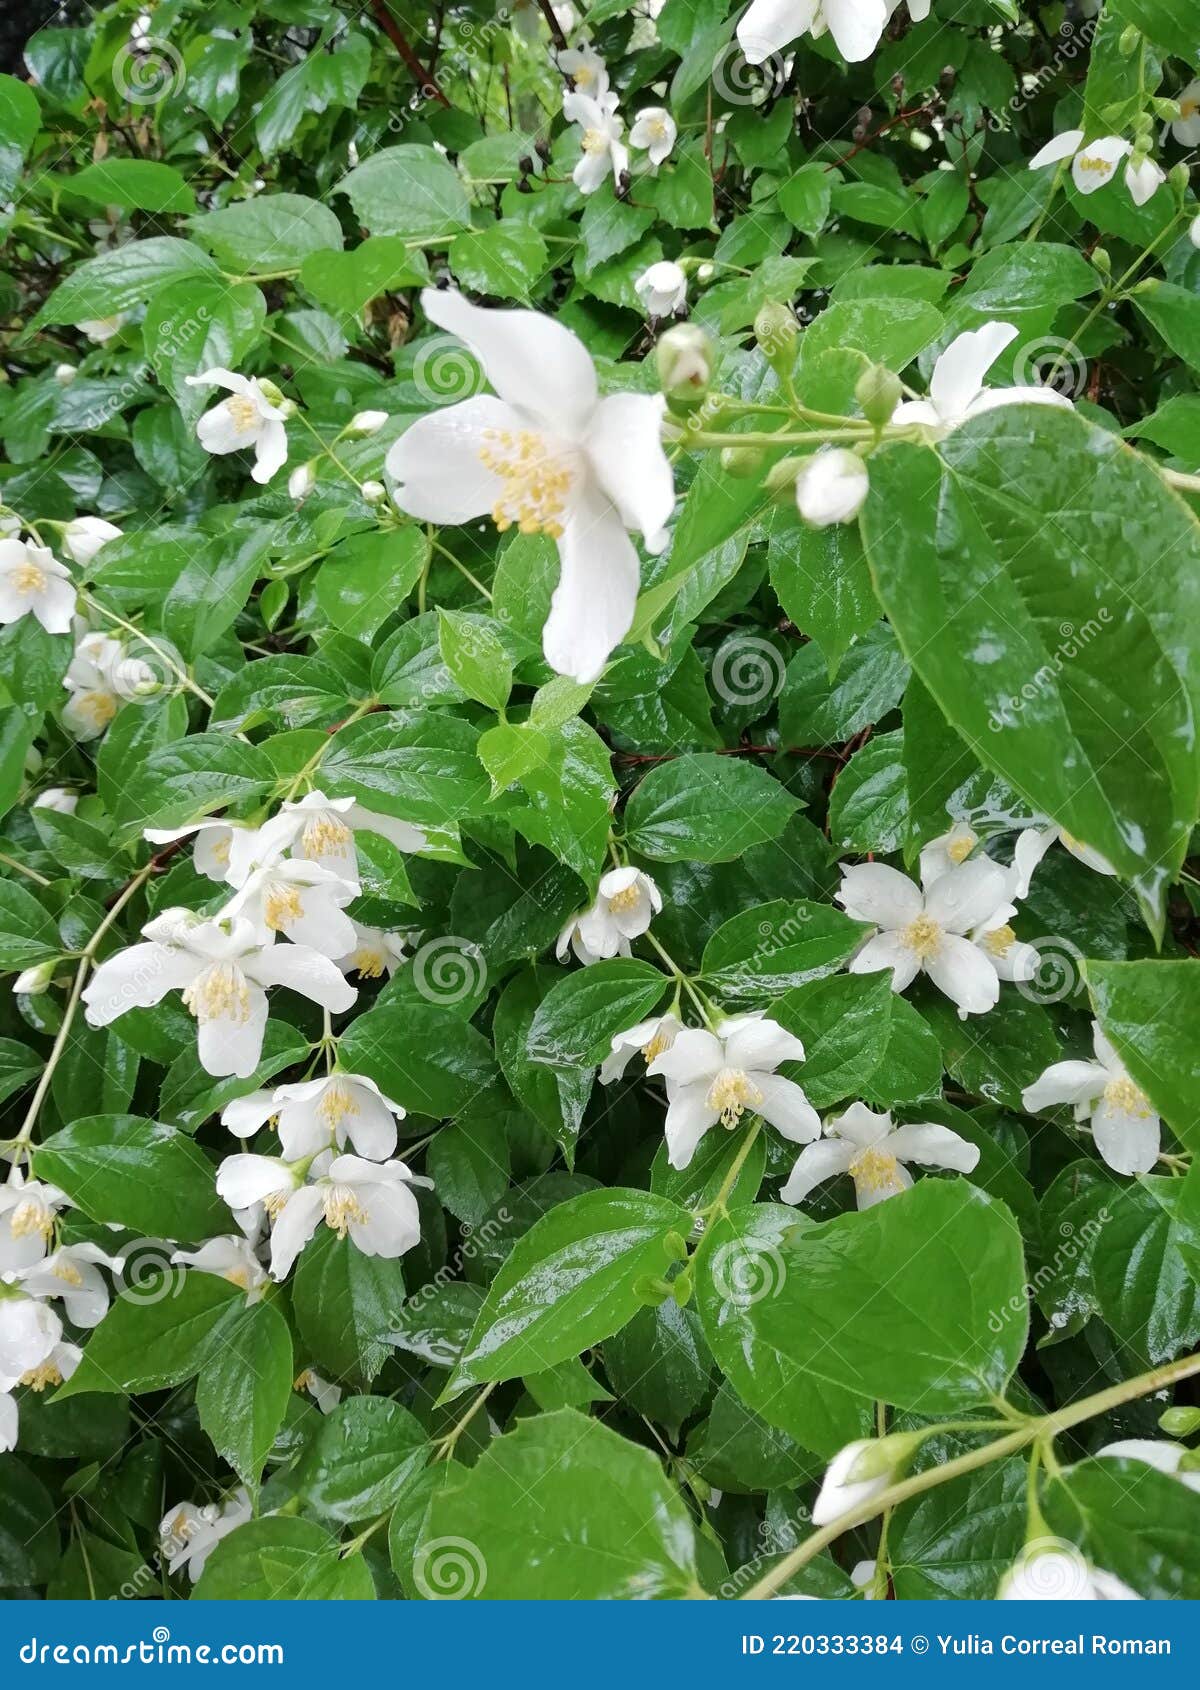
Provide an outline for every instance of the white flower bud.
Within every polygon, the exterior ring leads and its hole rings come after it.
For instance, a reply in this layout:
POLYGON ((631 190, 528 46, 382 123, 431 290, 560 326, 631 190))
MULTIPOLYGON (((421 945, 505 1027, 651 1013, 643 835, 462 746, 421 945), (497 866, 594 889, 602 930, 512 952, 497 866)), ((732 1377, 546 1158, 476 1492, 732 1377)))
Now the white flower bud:
POLYGON ((1190 239, 1193 246, 1200 248, 1200 216, 1197 216, 1190 225, 1189 232, 1190 239))
POLYGON ((672 315, 684 307, 687 296, 687 277, 681 266, 673 261, 661 261, 651 265, 635 282, 635 289, 650 317, 660 318, 672 315))
POLYGON ((875 1465, 871 1458, 876 1449, 876 1441, 867 1439, 855 1441, 843 1448, 829 1463, 812 1515, 812 1525, 820 1527, 828 1524, 849 1510, 867 1502, 888 1488, 892 1481, 894 1468, 886 1463, 884 1469, 861 1479, 852 1479, 851 1474, 865 1456, 869 1467, 875 1465))
POLYGON ((89 566, 98 552, 108 541, 120 537, 123 531, 115 525, 97 517, 79 517, 65 525, 62 535, 62 546, 70 560, 83 567, 89 566))
POLYGON ((349 436, 369 436, 376 432, 388 422, 389 413, 382 410, 365 410, 354 415, 345 432, 349 436))
POLYGON ((289 477, 287 485, 289 495, 295 500, 302 500, 313 488, 316 478, 313 463, 309 461, 298 466, 289 477))
POLYGON ((68 387, 79 375, 78 366, 63 362, 57 365, 53 373, 55 381, 62 387, 68 387))
POLYGON ((367 480, 362 483, 361 492, 363 499, 367 502, 373 504, 381 502, 386 496, 386 489, 383 484, 375 480, 367 480))
POLYGON ((869 479, 866 464, 856 454, 845 449, 836 448, 820 451, 808 460, 796 481, 797 506, 803 519, 814 527, 826 527, 836 523, 848 523, 856 518, 868 495, 869 479))
POLYGON ((33 801, 31 808, 49 810, 62 814, 74 814, 79 801, 79 795, 61 787, 50 787, 39 793, 33 801))
POLYGON ((40 995, 47 990, 52 980, 56 964, 52 959, 29 968, 19 974, 13 984, 13 993, 23 995, 40 995))

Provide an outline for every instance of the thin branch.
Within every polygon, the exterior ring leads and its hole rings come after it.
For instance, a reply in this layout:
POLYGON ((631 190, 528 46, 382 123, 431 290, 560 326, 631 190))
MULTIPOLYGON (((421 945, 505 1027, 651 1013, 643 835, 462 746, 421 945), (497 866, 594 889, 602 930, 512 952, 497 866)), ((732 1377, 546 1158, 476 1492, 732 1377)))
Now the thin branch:
POLYGON ((538 0, 539 7, 547 23, 556 48, 560 51, 568 49, 568 40, 554 12, 551 0, 538 0))
POLYGON ((389 9, 386 0, 372 0, 372 10, 378 24, 386 33, 402 59, 416 79, 421 92, 449 109, 451 104, 441 89, 432 72, 425 69, 389 9))

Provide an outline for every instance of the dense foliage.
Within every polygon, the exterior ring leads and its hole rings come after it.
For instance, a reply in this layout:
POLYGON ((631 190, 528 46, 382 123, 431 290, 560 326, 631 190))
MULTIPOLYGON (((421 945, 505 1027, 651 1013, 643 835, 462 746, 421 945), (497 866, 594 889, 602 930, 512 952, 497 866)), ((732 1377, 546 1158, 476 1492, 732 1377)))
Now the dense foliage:
POLYGON ((1200 15, 1191 0, 752 0, 333 6, 318 0, 126 0, 30 39, 21 77, 0 77, 4 352, 0 505, 0 1099, 0 1586, 54 1597, 1200 1597, 1200 1408, 1200 1105, 1197 877, 1188 866, 1200 794, 1200 223, 1190 175, 1200 124, 1200 15))

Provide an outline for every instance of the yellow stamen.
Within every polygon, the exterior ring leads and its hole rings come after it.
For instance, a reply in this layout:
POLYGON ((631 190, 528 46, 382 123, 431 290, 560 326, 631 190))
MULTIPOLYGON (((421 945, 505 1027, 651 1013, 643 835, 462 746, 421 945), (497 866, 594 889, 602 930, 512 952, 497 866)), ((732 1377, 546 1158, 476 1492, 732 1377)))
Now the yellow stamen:
POLYGON ((292 1192, 286 1189, 281 1191, 271 1192, 262 1199, 263 1207, 268 1217, 273 1220, 280 1214, 292 1192))
POLYGON ((897 1158, 885 1150, 872 1146, 861 1151, 850 1164, 849 1172, 859 1187, 871 1193, 893 1189, 897 1186, 899 1165, 897 1158))
POLYGON ((249 1290, 249 1276, 248 1269, 244 1266, 234 1266, 225 1271, 222 1278, 243 1290, 249 1290))
POLYGON ((947 848, 947 854, 951 861, 957 865, 962 863, 969 857, 977 842, 977 837, 970 831, 951 841, 947 848))
POLYGON ((253 432, 260 424, 259 412, 253 401, 244 395, 233 395, 225 402, 227 413, 237 433, 242 434, 253 432))
POLYGON ((652 139, 657 140, 666 139, 667 129, 664 119, 656 118, 649 121, 647 127, 648 132, 652 139))
POLYGON ((283 932, 294 922, 300 919, 304 913, 300 890, 296 885, 275 883, 271 886, 264 899, 263 911, 265 924, 274 931, 283 932))
POLYGON ((636 908, 640 902, 641 894, 639 885, 635 882, 616 893, 608 900, 609 908, 612 913, 622 913, 636 908))
POLYGON ((753 1107, 762 1102, 763 1093, 744 1071, 727 1067, 720 1070, 709 1089, 706 1100, 708 1107, 716 1111, 723 1125, 727 1128, 735 1127, 748 1107, 753 1107))
POLYGON ((54 1276, 66 1284, 75 1287, 83 1286, 83 1277, 79 1270, 69 1261, 59 1260, 53 1270, 54 1276))
POLYGON ((36 564, 31 561, 25 561, 12 572, 12 585, 17 592, 34 595, 43 593, 47 585, 47 579, 44 571, 36 564))
POLYGON ((1087 173, 1110 173, 1115 167, 1111 162, 1100 157, 1081 153, 1076 160, 1076 164, 1079 169, 1087 173))
POLYGON ((641 1053, 645 1060, 647 1066, 673 1044, 673 1036, 660 1030, 642 1049, 641 1053))
POLYGON ((311 1369, 303 1369, 296 1377, 293 1382, 293 1390, 298 1391, 309 1389, 315 1382, 315 1375, 311 1369))
POLYGON ((186 1008, 201 1022, 229 1019, 239 1024, 247 1023, 252 1009, 249 988, 239 968, 230 961, 212 964, 183 991, 182 1000, 186 1008))
POLYGON ((230 860, 232 839, 224 839, 211 846, 211 854, 214 861, 227 866, 230 860))
POLYGON ((927 914, 922 914, 906 927, 901 934, 902 943, 915 953, 918 959, 923 961, 935 956, 940 948, 942 940, 942 927, 927 914))
POLYGON ((554 455, 537 432, 487 429, 482 436, 485 443, 479 451, 480 462, 504 483, 504 491, 492 509, 493 520, 502 533, 515 524, 523 534, 543 533, 554 539, 562 538, 562 520, 572 482, 572 470, 568 461, 554 455))
POLYGON ((1149 1118, 1153 1113, 1146 1096, 1129 1077, 1118 1077, 1110 1080, 1105 1087, 1103 1096, 1106 1103, 1124 1113, 1133 1115, 1141 1119, 1149 1118))
POLYGON ((36 1233, 48 1239, 53 1231, 54 1223, 54 1213, 35 1198, 28 1198, 19 1203, 13 1211, 9 1221, 10 1231, 14 1238, 30 1235, 36 1233))
POLYGON ((306 823, 301 836, 301 854, 308 858, 318 858, 324 855, 338 854, 345 850, 352 836, 351 829, 332 812, 319 812, 306 823))
POLYGON ((317 1114, 330 1132, 334 1132, 346 1117, 353 1117, 359 1115, 359 1106, 353 1094, 345 1084, 335 1078, 326 1087, 317 1105, 317 1114))
POLYGON ((63 1381, 63 1376, 56 1363, 48 1360, 23 1374, 20 1383, 37 1393, 44 1391, 47 1387, 60 1385, 63 1381))
POLYGON ((583 134, 582 149, 586 154, 595 155, 606 152, 609 147, 609 140, 604 131, 594 128, 590 128, 583 134))
POLYGON ((76 708, 98 728, 107 727, 117 712, 118 704, 115 694, 105 690, 90 690, 76 694, 76 708))
POLYGON ((379 978, 383 975, 386 965, 386 958, 381 948, 364 945, 356 949, 352 958, 353 968, 363 978, 379 978))
POLYGON ((1194 98, 1186 98, 1179 101, 1180 109, 1180 119, 1186 121, 1200 114, 1200 103, 1194 98))
POLYGON ((589 65, 581 65, 575 71, 572 79, 577 89, 585 89, 591 86, 595 81, 595 73, 589 65))
POLYGON ((1016 942, 1016 935, 1011 926, 1006 924, 987 932, 983 939, 983 948, 991 955, 1002 958, 1006 956, 1016 942))
POLYGON ((326 1223, 341 1238, 345 1238, 351 1224, 365 1224, 369 1218, 354 1191, 344 1186, 329 1186, 324 1199, 324 1214, 326 1223))

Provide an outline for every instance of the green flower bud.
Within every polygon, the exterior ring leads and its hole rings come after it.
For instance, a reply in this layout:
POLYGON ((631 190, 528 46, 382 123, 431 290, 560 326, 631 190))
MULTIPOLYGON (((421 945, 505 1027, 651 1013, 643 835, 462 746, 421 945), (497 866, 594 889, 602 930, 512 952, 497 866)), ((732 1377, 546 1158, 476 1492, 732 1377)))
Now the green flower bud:
POLYGON ((765 479, 765 486, 769 493, 780 493, 792 488, 808 460, 802 457, 795 457, 782 460, 771 468, 765 479))
POLYGON ((1168 182, 1182 203, 1190 187, 1190 169, 1187 164, 1180 162, 1175 165, 1168 174, 1168 182))
POLYGON ((1169 1436, 1177 1438, 1191 1435, 1200 1429, 1200 1408, 1178 1406, 1167 1409, 1161 1415, 1158 1422, 1160 1429, 1169 1436))
POLYGON ((644 1305, 657 1307, 673 1295, 672 1287, 665 1279, 654 1276, 646 1275, 639 1278, 634 1282, 633 1289, 635 1294, 644 1305))
POLYGON ((1109 277, 1112 273, 1112 264, 1111 257, 1106 248, 1099 246, 1094 249, 1091 256, 1093 264, 1103 277, 1109 277))
POLYGON ((693 1290, 693 1281, 690 1273, 682 1272, 671 1283, 670 1287, 671 1293, 677 1305, 682 1308, 687 1306, 691 1298, 693 1290))
POLYGON ((726 446, 721 450, 720 457, 721 468, 737 479, 748 479, 757 475, 761 468, 764 456, 763 449, 756 447, 726 446))
POLYGON ((672 1231, 667 1234, 663 1241, 665 1252, 669 1261, 686 1261, 688 1254, 687 1242, 679 1233, 672 1231))
POLYGON ((898 1477, 922 1443, 936 1428, 927 1431, 893 1434, 867 1441, 847 1470, 845 1477, 849 1483, 860 1483, 885 1476, 898 1477))
POLYGON ((658 341, 655 352, 656 366, 661 388, 673 409, 689 411, 704 400, 711 382, 714 357, 712 342, 703 330, 692 324, 677 324, 665 332, 658 341))
POLYGON ((1142 39, 1140 31, 1135 24, 1130 24, 1123 32, 1119 39, 1118 50, 1122 56, 1129 57, 1139 48, 1142 39))
POLYGON ((864 371, 855 388, 855 397, 865 417, 879 430, 888 424, 903 396, 902 385, 898 376, 885 366, 872 364, 864 371))
POLYGON ((795 345, 799 330, 794 313, 787 305, 769 301, 760 308, 754 322, 754 332, 758 346, 772 368, 781 374, 790 373, 795 357, 795 345))

